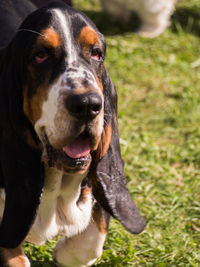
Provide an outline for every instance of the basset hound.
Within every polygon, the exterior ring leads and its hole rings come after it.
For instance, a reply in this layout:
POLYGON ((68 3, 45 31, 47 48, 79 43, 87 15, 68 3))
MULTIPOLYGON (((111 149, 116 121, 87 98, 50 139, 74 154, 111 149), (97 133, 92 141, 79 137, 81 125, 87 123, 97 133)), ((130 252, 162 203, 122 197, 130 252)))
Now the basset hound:
POLYGON ((53 257, 58 266, 91 266, 101 255, 103 246, 109 226, 110 215, 117 219, 130 233, 139 234, 145 228, 145 222, 134 203, 126 186, 123 164, 120 153, 120 149, 117 120, 117 96, 115 87, 108 74, 104 64, 106 46, 104 38, 93 23, 82 13, 61 2, 53 2, 32 12, 23 22, 8 45, 1 50, 0 55, 0 205, 0 266, 19 267, 26 267, 30 264, 21 247, 24 241, 39 245, 58 235, 62 236, 54 250, 53 257))

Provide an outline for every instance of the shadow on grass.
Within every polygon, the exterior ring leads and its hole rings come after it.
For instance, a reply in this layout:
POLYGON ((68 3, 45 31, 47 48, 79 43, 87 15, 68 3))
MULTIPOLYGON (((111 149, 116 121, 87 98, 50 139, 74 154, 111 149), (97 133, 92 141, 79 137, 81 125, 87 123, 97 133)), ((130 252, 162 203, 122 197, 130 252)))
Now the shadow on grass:
MULTIPOLYGON (((109 36, 126 33, 130 33, 131 32, 136 33, 138 30, 141 24, 140 20, 136 13, 132 12, 131 19, 129 23, 127 24, 123 24, 118 21, 114 21, 112 17, 102 11, 96 12, 98 11, 91 11, 93 10, 88 11, 84 10, 83 12, 95 23, 100 31, 105 35, 109 35, 109 36)), ((191 8, 177 8, 171 19, 172 20, 171 27, 172 32, 177 33, 181 30, 187 33, 191 33, 195 35, 200 36, 200 9, 195 10, 191 8)))
POLYGON ((52 251, 55 245, 54 243, 46 241, 45 245, 38 246, 34 246, 29 243, 25 243, 24 246, 25 253, 31 262, 31 267, 56 267, 56 264, 53 262, 52 257, 52 251))
POLYGON ((171 27, 172 31, 176 33, 180 30, 187 33, 191 33, 197 36, 200 36, 200 9, 195 10, 191 8, 177 8, 176 12, 173 14, 172 19, 172 23, 171 27))
POLYGON ((104 12, 102 11, 98 11, 100 12, 90 10, 90 11, 83 10, 83 11, 96 25, 99 30, 105 35, 115 35, 122 34, 128 32, 137 32, 140 26, 140 22, 139 18, 136 13, 132 12, 131 17, 130 23, 126 24, 121 23, 118 21, 114 21, 112 17, 104 12))
POLYGON ((49 262, 48 261, 44 263, 45 262, 37 262, 35 261, 31 263, 31 267, 57 267, 57 265, 53 264, 55 263, 49 262))

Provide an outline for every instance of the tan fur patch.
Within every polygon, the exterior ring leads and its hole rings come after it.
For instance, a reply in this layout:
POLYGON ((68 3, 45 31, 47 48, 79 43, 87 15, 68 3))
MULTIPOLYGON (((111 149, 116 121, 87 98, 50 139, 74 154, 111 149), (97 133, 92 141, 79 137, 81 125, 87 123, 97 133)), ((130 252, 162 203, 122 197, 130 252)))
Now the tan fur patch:
POLYGON ((110 144, 112 136, 112 127, 110 125, 106 125, 104 128, 104 130, 102 134, 101 141, 99 145, 98 151, 97 154, 97 158, 99 159, 105 156, 105 154, 106 154, 110 144))
POLYGON ((40 33, 43 34, 39 36, 38 41, 41 45, 41 42, 44 46, 49 47, 57 48, 58 47, 61 45, 61 40, 59 35, 56 31, 51 28, 48 28, 44 30, 40 33))
POLYGON ((21 246, 16 247, 18 248, 12 249, 0 248, 0 251, 2 255, 4 260, 9 267, 26 267, 27 265, 27 259, 25 257, 23 250, 21 246))
POLYGON ((30 98, 28 96, 28 88, 25 88, 24 92, 23 107, 24 112, 27 117, 33 124, 41 117, 42 113, 42 106, 43 102, 47 99, 48 91, 45 85, 41 88, 39 87, 34 95, 30 98))
POLYGON ((99 39, 98 35, 97 34, 91 27, 87 26, 85 26, 81 31, 78 39, 78 43, 81 45, 93 45, 97 43, 98 43, 99 39))
POLYGON ((81 195, 79 201, 81 203, 83 203, 87 201, 88 199, 88 195, 91 194, 90 188, 87 186, 82 190, 81 195))
POLYGON ((98 78, 96 78, 97 83, 102 92, 103 92, 103 86, 101 82, 100 82, 98 78))
POLYGON ((79 45, 83 48, 82 52, 85 59, 87 60, 88 56, 89 49, 90 47, 95 45, 95 44, 99 43, 99 38, 97 34, 91 27, 87 26, 85 26, 81 31, 78 40, 79 45))
MULTIPOLYGON (((44 88, 39 87, 36 91, 34 95, 31 97, 28 96, 28 87, 26 87, 24 88, 23 97, 23 110, 25 115, 32 124, 33 126, 37 120, 40 119, 40 118, 42 114, 42 106, 43 102, 47 99, 48 89, 47 91, 47 86, 44 86, 44 88)), ((26 129, 26 131, 24 132, 26 140, 27 143, 31 146, 37 149, 38 149, 38 145, 33 138, 32 134, 30 130, 31 129, 26 129)))
POLYGON ((98 204, 96 203, 93 210, 93 219, 95 222, 99 230, 102 234, 107 234, 107 230, 108 226, 101 210, 98 204))

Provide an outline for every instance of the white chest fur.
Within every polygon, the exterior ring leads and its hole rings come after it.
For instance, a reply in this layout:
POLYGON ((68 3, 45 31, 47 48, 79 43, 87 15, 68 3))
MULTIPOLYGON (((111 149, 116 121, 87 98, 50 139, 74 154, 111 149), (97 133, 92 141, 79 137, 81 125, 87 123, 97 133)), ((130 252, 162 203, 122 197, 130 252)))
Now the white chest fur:
POLYGON ((71 237, 85 230, 90 221, 91 217, 92 203, 92 198, 90 192, 84 197, 84 201, 79 201, 81 190, 80 186, 83 176, 77 175, 67 175, 63 174, 63 172, 53 168, 45 167, 45 183, 44 190, 38 212, 37 216, 30 232, 28 235, 26 240, 37 245, 41 245, 48 239, 54 237, 59 234, 65 235, 67 237, 71 237))

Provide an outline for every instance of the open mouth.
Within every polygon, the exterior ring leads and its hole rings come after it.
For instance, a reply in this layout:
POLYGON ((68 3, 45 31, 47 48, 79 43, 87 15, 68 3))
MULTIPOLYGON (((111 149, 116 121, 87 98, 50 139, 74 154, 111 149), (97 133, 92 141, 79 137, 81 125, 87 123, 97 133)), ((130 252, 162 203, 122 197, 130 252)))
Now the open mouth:
POLYGON ((55 149, 50 143, 46 135, 45 134, 46 153, 44 153, 43 158, 44 161, 47 162, 50 167, 55 167, 66 172, 70 173, 77 172, 83 170, 84 170, 88 167, 91 162, 92 142, 92 138, 86 133, 82 133, 72 141, 72 142, 65 146, 61 149, 55 149))
POLYGON ((68 145, 63 148, 64 153, 70 158, 73 159, 80 159, 85 158, 90 154, 91 148, 91 142, 89 137, 87 134, 83 134, 79 136, 73 141, 68 145))

